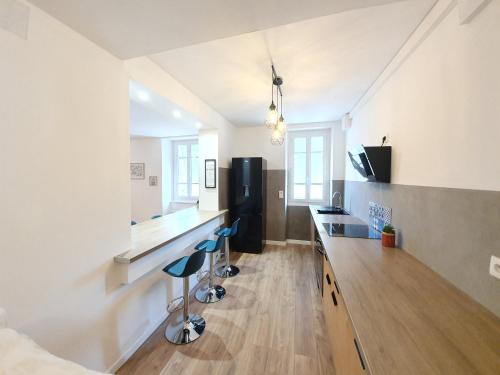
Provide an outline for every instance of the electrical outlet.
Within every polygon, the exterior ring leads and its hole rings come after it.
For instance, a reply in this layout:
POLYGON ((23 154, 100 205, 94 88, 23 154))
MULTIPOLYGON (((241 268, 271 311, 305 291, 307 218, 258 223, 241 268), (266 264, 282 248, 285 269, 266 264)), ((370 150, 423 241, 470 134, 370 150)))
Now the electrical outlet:
POLYGON ((284 197, 284 192, 283 190, 279 190, 278 194, 280 199, 283 199, 284 197))
POLYGON ((489 271, 490 275, 491 275, 499 279, 500 279, 500 258, 493 256, 491 258, 489 271))

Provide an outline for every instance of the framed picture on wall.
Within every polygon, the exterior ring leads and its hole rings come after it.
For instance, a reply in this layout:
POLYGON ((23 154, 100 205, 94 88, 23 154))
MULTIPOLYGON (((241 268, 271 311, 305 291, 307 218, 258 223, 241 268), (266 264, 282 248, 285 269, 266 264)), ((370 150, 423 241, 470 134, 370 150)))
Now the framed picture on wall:
POLYGON ((145 179, 145 163, 130 163, 130 169, 131 179, 145 179))
POLYGON ((214 159, 206 159, 205 162, 205 188, 216 188, 216 160, 214 159))
POLYGON ((158 176, 149 176, 149 186, 158 186, 158 176))

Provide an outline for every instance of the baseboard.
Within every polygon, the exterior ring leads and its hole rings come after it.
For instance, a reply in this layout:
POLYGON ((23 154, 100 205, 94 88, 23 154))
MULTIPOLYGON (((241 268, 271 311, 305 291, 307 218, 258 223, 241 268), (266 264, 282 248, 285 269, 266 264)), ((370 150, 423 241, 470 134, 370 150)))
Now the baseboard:
POLYGON ((151 325, 149 329, 144 332, 119 358, 106 370, 106 373, 114 374, 141 346, 156 330, 164 321, 168 316, 167 310, 154 324, 151 325))
POLYGON ((288 244, 310 245, 311 245, 311 242, 309 241, 303 240, 289 239, 285 240, 287 241, 281 241, 269 240, 265 240, 266 244, 270 245, 285 246, 288 244))
POLYGON ((288 239, 286 240, 287 244, 292 244, 307 245, 311 245, 311 241, 304 240, 288 239))
POLYGON ((264 242, 268 245, 287 246, 286 245, 286 241, 277 241, 271 240, 267 240, 264 242))

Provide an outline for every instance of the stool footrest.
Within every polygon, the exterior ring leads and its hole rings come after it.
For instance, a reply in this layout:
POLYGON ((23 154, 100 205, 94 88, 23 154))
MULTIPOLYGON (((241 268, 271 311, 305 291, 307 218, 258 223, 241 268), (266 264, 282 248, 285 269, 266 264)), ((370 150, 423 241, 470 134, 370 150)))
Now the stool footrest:
POLYGON ((185 297, 181 296, 174 299, 169 303, 167 307, 167 311, 170 313, 172 313, 179 310, 183 308, 184 304, 184 298, 185 297))

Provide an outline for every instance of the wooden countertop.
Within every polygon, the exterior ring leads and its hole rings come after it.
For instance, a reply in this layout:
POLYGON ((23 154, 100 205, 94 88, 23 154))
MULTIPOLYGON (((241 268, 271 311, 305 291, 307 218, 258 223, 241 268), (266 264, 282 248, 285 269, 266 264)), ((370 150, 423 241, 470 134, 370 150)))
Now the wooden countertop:
POLYGON ((114 258, 115 262, 120 263, 131 263, 139 259, 174 240, 194 230, 204 224, 224 214, 228 210, 214 211, 206 211, 200 210, 196 207, 191 207, 161 217, 161 218, 149 220, 137 224, 131 227, 131 238, 132 244, 130 249, 114 258))
POLYGON ((379 240, 335 237, 329 237, 322 223, 364 223, 355 217, 336 215, 317 215, 315 206, 310 206, 310 210, 331 264, 356 334, 366 358, 369 370, 372 375, 448 374, 453 375, 468 374, 500 374, 500 319, 408 253, 398 249, 382 248, 379 240))

